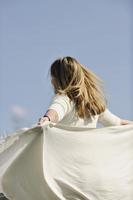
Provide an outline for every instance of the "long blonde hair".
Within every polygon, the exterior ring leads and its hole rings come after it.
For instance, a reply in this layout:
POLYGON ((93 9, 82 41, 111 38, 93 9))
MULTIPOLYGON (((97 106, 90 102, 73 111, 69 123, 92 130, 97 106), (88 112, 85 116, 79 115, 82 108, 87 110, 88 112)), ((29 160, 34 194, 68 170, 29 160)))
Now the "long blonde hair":
POLYGON ((67 56, 68 57, 60 58, 58 59, 53 62, 50 69, 51 76, 55 94, 66 94, 70 99, 71 100, 75 102, 76 114, 80 117, 82 118, 89 117, 92 115, 96 115, 101 113, 104 112, 107 104, 107 101, 103 91, 103 81, 95 74, 92 71, 81 64, 74 58, 67 56))

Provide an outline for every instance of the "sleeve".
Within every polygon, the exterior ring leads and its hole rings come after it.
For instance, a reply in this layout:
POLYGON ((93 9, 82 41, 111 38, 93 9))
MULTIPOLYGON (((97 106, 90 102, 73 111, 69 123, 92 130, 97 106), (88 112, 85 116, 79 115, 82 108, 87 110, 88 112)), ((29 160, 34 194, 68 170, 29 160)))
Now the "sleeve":
POLYGON ((58 115, 59 121, 62 120, 65 115, 69 112, 70 108, 69 97, 65 96, 67 95, 61 94, 62 95, 56 94, 53 98, 49 107, 48 106, 48 110, 51 109, 55 110, 56 111, 58 115))
POLYGON ((117 116, 113 114, 106 108, 106 110, 102 113, 99 115, 98 122, 99 122, 105 126, 110 126, 121 125, 121 119, 117 116))

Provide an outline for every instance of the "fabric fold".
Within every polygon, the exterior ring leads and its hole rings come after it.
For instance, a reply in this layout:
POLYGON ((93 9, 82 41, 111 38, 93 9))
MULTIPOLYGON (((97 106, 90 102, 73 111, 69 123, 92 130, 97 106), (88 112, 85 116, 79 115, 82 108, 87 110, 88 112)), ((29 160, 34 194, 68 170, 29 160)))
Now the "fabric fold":
POLYGON ((116 126, 112 126, 101 128, 87 128, 71 127, 59 124, 49 122, 41 128, 41 126, 37 126, 16 131, 2 141, 0 143, 0 193, 2 193, 10 200, 89 200, 133 200, 133 125, 116 126))

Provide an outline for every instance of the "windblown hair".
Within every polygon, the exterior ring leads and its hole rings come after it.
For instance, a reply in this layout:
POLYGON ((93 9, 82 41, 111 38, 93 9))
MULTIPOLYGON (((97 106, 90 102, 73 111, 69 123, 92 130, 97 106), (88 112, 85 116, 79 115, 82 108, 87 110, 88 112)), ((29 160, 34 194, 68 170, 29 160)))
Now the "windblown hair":
POLYGON ((107 101, 102 88, 103 81, 95 74, 92 71, 81 64, 74 58, 70 57, 63 57, 65 58, 60 58, 54 61, 51 66, 50 71, 55 94, 66 94, 70 99, 71 100, 75 102, 75 105, 76 113, 79 117, 83 118, 87 118, 91 116, 92 115, 96 115, 101 113, 104 112, 106 107, 107 101))

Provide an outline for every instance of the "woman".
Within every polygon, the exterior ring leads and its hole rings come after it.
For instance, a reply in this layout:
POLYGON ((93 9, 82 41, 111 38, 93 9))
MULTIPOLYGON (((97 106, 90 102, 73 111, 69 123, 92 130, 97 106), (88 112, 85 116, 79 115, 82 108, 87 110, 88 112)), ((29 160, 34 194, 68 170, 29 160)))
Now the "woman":
POLYGON ((54 88, 55 95, 47 111, 44 116, 39 119, 38 125, 43 125, 47 121, 52 121, 52 122, 65 124, 71 126, 75 126, 96 128, 97 121, 101 123, 105 126, 122 125, 133 123, 132 121, 121 119, 110 112, 107 107, 107 102, 104 94, 102 88, 102 83, 101 79, 92 72, 92 71, 81 64, 74 58, 70 57, 65 57, 55 60, 52 64, 50 70, 52 80, 51 81, 54 88))

